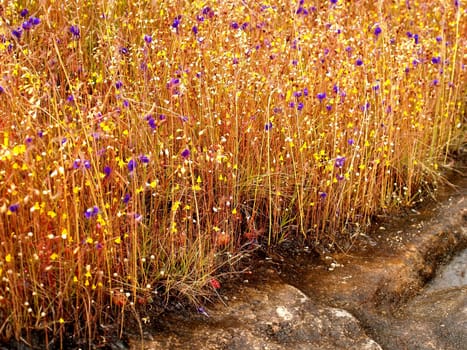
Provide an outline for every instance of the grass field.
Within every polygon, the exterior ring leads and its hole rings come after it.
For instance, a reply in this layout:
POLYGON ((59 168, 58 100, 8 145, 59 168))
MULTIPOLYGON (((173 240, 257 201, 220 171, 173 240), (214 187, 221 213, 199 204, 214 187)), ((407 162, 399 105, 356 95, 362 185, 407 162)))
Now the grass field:
POLYGON ((1 1, 0 17, 0 340, 27 338, 35 330, 46 331, 46 342, 60 343, 68 332, 92 342, 98 324, 119 323, 124 327, 126 311, 137 313, 137 308, 174 297, 196 304, 219 289, 223 274, 232 272, 242 252, 258 244, 271 246, 288 239, 336 248, 340 242, 357 240, 375 214, 396 212, 398 207, 416 205, 441 179, 442 170, 450 164, 449 154, 465 144, 466 72, 466 6, 460 1, 284 1, 184 1, 1 1))

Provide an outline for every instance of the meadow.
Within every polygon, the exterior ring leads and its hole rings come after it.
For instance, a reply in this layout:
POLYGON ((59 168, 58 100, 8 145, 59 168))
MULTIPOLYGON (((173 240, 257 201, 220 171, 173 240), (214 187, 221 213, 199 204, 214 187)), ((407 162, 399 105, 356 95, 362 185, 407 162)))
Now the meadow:
POLYGON ((242 253, 260 246, 271 247, 287 240, 338 250, 341 242, 357 241, 377 214, 392 214, 402 207, 416 205, 442 181, 444 169, 452 165, 450 155, 465 145, 466 91, 466 6, 460 1, 273 0, 267 1, 149 1, 67 1, 63 0, 0 1, 0 341, 28 339, 34 331, 44 331, 46 343, 63 344, 66 334, 93 342, 100 324, 118 323, 123 331, 128 313, 138 315, 137 309, 176 298, 198 305, 217 292, 226 274, 234 273, 242 253))

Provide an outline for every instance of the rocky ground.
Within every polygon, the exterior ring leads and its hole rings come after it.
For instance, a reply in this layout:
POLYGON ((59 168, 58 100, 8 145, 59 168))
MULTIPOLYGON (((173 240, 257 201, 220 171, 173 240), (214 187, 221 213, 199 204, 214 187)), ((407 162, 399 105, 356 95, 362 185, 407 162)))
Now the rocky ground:
POLYGON ((382 220, 374 235, 361 237, 360 243, 347 252, 321 255, 318 260, 314 253, 304 249, 291 256, 282 256, 278 253, 264 257, 250 273, 245 275, 235 291, 224 293, 221 289, 222 301, 190 314, 175 313, 156 320, 149 320, 145 327, 144 340, 133 336, 130 345, 132 349, 319 349, 431 349, 457 350, 464 348, 467 337, 467 283, 465 275, 467 239, 467 178, 460 176, 455 186, 439 197, 440 201, 399 217, 382 220), (457 254, 454 269, 443 271, 442 266, 457 254))

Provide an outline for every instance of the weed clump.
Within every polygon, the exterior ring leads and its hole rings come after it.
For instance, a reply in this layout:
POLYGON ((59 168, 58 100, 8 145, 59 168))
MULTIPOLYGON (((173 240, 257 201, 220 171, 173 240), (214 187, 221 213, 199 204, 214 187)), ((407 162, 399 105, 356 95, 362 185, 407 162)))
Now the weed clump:
POLYGON ((93 341, 99 324, 124 323, 124 311, 179 295, 196 303, 219 286, 212 278, 232 269, 243 249, 257 243, 271 245, 286 239, 303 239, 317 243, 356 239, 376 213, 414 204, 439 178, 450 152, 465 144, 466 38, 465 10, 459 2, 289 1, 123 1, 74 2, 45 0, 41 1, 12 1, 0 4, 0 261, 0 332, 4 339, 27 337, 32 331, 43 330, 51 340, 62 340, 66 332, 93 341))

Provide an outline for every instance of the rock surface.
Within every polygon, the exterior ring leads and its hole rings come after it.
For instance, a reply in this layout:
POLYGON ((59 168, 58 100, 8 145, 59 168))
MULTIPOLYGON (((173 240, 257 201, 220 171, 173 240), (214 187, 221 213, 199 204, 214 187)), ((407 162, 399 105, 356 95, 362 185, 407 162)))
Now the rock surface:
POLYGON ((455 350, 464 348, 467 337, 467 287, 465 280, 466 253, 459 255, 455 271, 458 277, 455 283, 447 284, 435 280, 429 285, 425 284, 434 277, 439 265, 453 254, 467 248, 467 203, 465 199, 467 184, 464 177, 457 192, 444 200, 442 205, 432 206, 401 220, 393 220, 391 226, 381 228, 378 235, 366 238, 366 243, 356 247, 350 253, 330 254, 323 257, 320 264, 310 263, 307 253, 293 262, 283 263, 280 258, 267 260, 255 274, 261 273, 261 278, 241 285, 233 296, 223 298, 225 302, 206 307, 205 314, 193 315, 189 318, 175 315, 164 318, 162 330, 147 333, 144 342, 134 338, 131 348, 138 349, 284 349, 436 349, 455 350))

